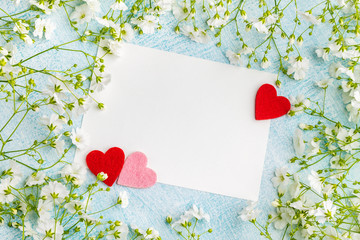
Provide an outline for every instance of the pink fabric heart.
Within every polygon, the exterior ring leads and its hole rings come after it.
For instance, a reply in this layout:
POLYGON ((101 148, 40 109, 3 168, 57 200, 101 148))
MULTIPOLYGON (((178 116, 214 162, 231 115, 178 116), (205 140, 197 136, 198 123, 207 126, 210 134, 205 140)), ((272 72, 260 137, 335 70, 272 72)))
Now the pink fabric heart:
POLYGON ((155 172, 151 169, 147 168, 147 158, 144 153, 139 152, 135 152, 130 154, 125 161, 124 165, 118 179, 117 183, 124 186, 136 188, 147 188, 153 186, 157 180, 157 176, 155 172))

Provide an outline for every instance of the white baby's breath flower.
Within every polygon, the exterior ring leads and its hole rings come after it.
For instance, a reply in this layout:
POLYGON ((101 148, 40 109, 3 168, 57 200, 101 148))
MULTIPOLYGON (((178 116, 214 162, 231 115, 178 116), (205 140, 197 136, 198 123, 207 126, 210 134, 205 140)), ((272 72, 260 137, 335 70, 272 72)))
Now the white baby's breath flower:
POLYGON ((312 170, 310 175, 308 175, 308 178, 310 185, 317 193, 321 194, 323 186, 322 181, 320 177, 317 172, 316 172, 312 170))
POLYGON ((84 0, 92 11, 95 12, 99 12, 100 10, 101 5, 99 1, 100 0, 84 0))
POLYGON ((286 166, 276 169, 275 174, 275 178, 274 176, 271 180, 275 188, 278 188, 278 192, 281 194, 284 194, 290 181, 289 177, 287 176, 288 172, 287 172, 288 170, 286 166))
POLYGON ((197 219, 198 220, 200 220, 205 219, 208 223, 210 220, 210 215, 204 212, 205 211, 201 208, 199 208, 194 204, 190 210, 186 211, 184 215, 189 217, 189 219, 193 217, 197 219))
POLYGON ((265 24, 264 20, 257 20, 253 22, 253 28, 254 26, 259 33, 268 34, 269 30, 267 26, 265 24))
POLYGON ((62 155, 64 152, 65 141, 59 138, 57 140, 53 142, 52 147, 54 147, 59 155, 62 155))
POLYGON ((46 175, 44 172, 40 171, 39 172, 35 172, 30 175, 26 181, 26 184, 27 186, 40 185, 44 183, 45 183, 45 179, 46 175))
POLYGON ((77 148, 82 149, 87 146, 89 141, 88 138, 87 134, 81 129, 79 128, 77 128, 72 130, 70 138, 71 138, 72 142, 77 148))
POLYGON ((85 205, 84 202, 83 202, 76 200, 71 200, 70 202, 65 204, 64 206, 69 212, 73 214, 82 210, 82 208, 83 210, 85 205))
POLYGON ((29 24, 28 24, 22 20, 17 20, 19 21, 15 22, 15 25, 13 29, 14 32, 17 32, 21 34, 25 34, 29 33, 29 24))
POLYGON ((132 27, 129 23, 124 23, 123 25, 119 26, 119 30, 117 27, 116 30, 118 36, 119 36, 126 41, 129 42, 133 40, 135 32, 134 31, 132 27))
POLYGON ((177 2, 175 2, 172 6, 172 11, 175 17, 178 21, 182 21, 183 20, 187 17, 188 17, 190 13, 189 14, 188 9, 185 5, 183 6, 179 6, 177 2), (186 8, 186 12, 185 10, 186 8))
POLYGON ((109 7, 114 10, 126 11, 128 8, 125 3, 121 0, 116 0, 115 3, 114 3, 109 7))
POLYGON ((270 61, 265 57, 262 59, 261 66, 264 70, 265 69, 269 67, 270 65, 271 67, 271 61, 270 61))
POLYGON ((36 6, 37 7, 42 10, 47 14, 50 14, 55 11, 59 8, 60 0, 45 1, 43 0, 29 0, 29 3, 36 6))
POLYGON ((315 51, 317 55, 317 56, 323 58, 324 61, 328 61, 329 59, 329 53, 330 49, 328 48, 319 48, 315 51))
POLYGON ((108 177, 107 173, 101 172, 97 174, 97 179, 100 181, 105 181, 108 177))
POLYGON ((33 34, 35 37, 39 37, 41 39, 43 36, 44 35, 47 40, 51 39, 52 36, 55 29, 56 28, 54 23, 49 19, 37 19, 35 22, 35 29, 33 33, 33 34))
POLYGON ((121 56, 123 51, 123 43, 122 41, 107 39, 105 40, 103 40, 101 46, 105 47, 106 49, 110 51, 110 53, 115 55, 117 56, 121 56))
MULTIPOLYGON (((129 228, 128 227, 125 223, 121 222, 118 221, 118 223, 115 227, 115 228, 109 231, 106 236, 106 239, 120 239, 120 240, 124 239, 128 239, 129 228)), ((145 235, 146 237, 146 232, 145 235)))
POLYGON ((310 142, 307 157, 310 157, 315 155, 321 152, 320 149, 321 140, 312 139, 310 142))
POLYGON ((325 89, 329 86, 332 85, 333 81, 333 79, 324 79, 322 80, 317 82, 316 85, 321 88, 325 89))
POLYGON ((257 203, 256 202, 248 201, 248 205, 244 208, 243 209, 239 214, 239 218, 243 221, 251 221, 256 219, 260 213, 261 212, 260 210, 255 208, 257 203))
POLYGON ((122 208, 126 208, 128 206, 129 202, 128 195, 126 191, 123 191, 119 193, 119 196, 117 202, 120 204, 122 208))
POLYGON ((34 41, 29 35, 25 34, 26 35, 20 35, 20 39, 24 41, 27 45, 31 45, 35 42, 34 41))
POLYGON ((339 139, 338 144, 341 149, 345 151, 351 152, 355 149, 360 147, 360 141, 359 143, 360 134, 354 132, 354 129, 347 130, 344 128, 340 128, 338 132, 337 137, 339 139))
POLYGON ((317 25, 321 23, 321 21, 316 17, 310 13, 308 12, 303 12, 297 11, 298 14, 307 21, 308 21, 312 24, 317 25))
POLYGON ((330 65, 329 72, 331 77, 336 78, 340 76, 340 74, 345 73, 348 71, 340 62, 335 62, 337 63, 333 63, 330 65))
POLYGON ((59 115, 55 114, 51 114, 51 116, 50 117, 43 115, 40 120, 42 124, 48 127, 48 129, 56 133, 58 133, 61 131, 62 127, 63 124, 65 123, 63 119, 59 119, 59 115))
POLYGON ((48 200, 39 199, 37 207, 37 211, 39 215, 43 219, 50 219, 51 217, 51 212, 49 211, 53 210, 53 207, 54 205, 52 201, 48 199, 48 200))
POLYGON ((283 229, 289 224, 293 221, 293 217, 295 216, 295 212, 292 208, 286 207, 276 208, 277 212, 277 216, 275 216, 273 224, 276 229, 281 230, 283 229))
POLYGON ((141 18, 135 18, 131 19, 131 23, 135 24, 136 25, 141 29, 143 33, 147 34, 151 34, 155 33, 155 29, 159 27, 159 23, 158 25, 159 20, 158 17, 157 17, 153 15, 146 15, 141 18))
POLYGON ((184 27, 183 25, 182 32, 183 34, 188 37, 192 40, 199 43, 208 43, 210 40, 210 38, 206 31, 200 28, 194 28, 194 26, 192 25, 185 25, 184 27))
POLYGON ((289 101, 290 99, 291 106, 291 110, 290 108, 289 114, 296 114, 304 112, 305 108, 309 107, 310 105, 310 100, 306 98, 305 97, 305 96, 301 94, 296 97, 290 96, 289 101))
POLYGON ((289 192, 292 198, 297 198, 299 196, 302 185, 299 180, 299 178, 298 174, 295 173, 293 176, 294 178, 294 180, 292 184, 290 184, 289 188, 289 192))
POLYGON ((9 178, 5 178, 7 179, 2 179, 0 182, 0 203, 2 203, 3 204, 12 202, 15 198, 16 197, 12 194, 11 193, 11 187, 10 189, 11 183, 11 179, 9 178))
POLYGON ((298 128, 295 132, 293 139, 293 143, 295 151, 297 156, 299 156, 299 157, 303 155, 305 150, 305 143, 302 136, 302 131, 299 129, 298 128))
POLYGON ((45 221, 40 218, 39 218, 36 229, 39 234, 39 239, 47 240, 54 239, 62 239, 64 231, 63 227, 60 222, 61 221, 56 221, 53 219, 48 219, 45 221), (52 234, 50 238, 49 239, 48 235, 51 231, 52 234))
POLYGON ((77 162, 73 162, 75 163, 65 165, 63 169, 60 172, 63 178, 64 177, 69 176, 73 178, 72 181, 75 184, 79 185, 83 184, 86 179, 86 169, 79 163, 77 162))
POLYGON ((11 185, 14 186, 18 184, 21 180, 23 176, 22 168, 21 170, 20 164, 13 160, 10 160, 10 168, 8 170, 9 174, 9 178, 11 182, 11 185))
POLYGON ((85 96, 87 97, 77 99, 76 103, 75 103, 74 107, 71 112, 73 117, 76 118, 80 117, 81 116, 89 110, 91 106, 93 99, 88 96, 85 96))
POLYGON ((58 203, 62 202, 63 199, 69 195, 69 190, 64 185, 59 182, 55 181, 51 181, 48 185, 44 186, 41 191, 41 196, 46 196, 48 200, 49 199, 53 199, 56 203, 58 203))
POLYGON ((84 24, 82 23, 90 22, 95 16, 94 12, 88 4, 82 4, 84 5, 76 6, 75 9, 70 16, 71 19, 75 21, 79 24, 84 24))
POLYGON ((316 216, 320 224, 321 223, 325 223, 325 221, 327 221, 333 218, 335 215, 337 208, 338 207, 334 206, 332 201, 331 200, 327 200, 323 202, 323 208, 317 208, 314 215, 316 216))
POLYGON ((226 53, 226 57, 229 59, 230 63, 230 64, 235 65, 241 65, 242 61, 241 60, 241 55, 238 53, 234 53, 233 51, 229 50, 226 53))
POLYGON ((295 80, 301 80, 305 78, 307 70, 309 69, 309 61, 307 58, 297 57, 290 57, 289 63, 290 65, 288 69, 287 74, 290 75, 294 74, 293 76, 295 80))
POLYGON ((222 18, 217 14, 214 15, 214 16, 207 21, 207 25, 208 24, 210 28, 216 28, 221 27, 221 26, 226 24, 227 21, 222 18))

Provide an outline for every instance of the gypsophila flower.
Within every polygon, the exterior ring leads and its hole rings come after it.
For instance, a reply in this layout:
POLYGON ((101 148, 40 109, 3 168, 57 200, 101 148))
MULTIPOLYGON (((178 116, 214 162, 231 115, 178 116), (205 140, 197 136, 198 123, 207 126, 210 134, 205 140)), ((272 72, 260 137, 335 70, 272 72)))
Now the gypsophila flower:
POLYGON ((128 195, 126 191, 123 191, 119 193, 119 196, 117 201, 119 205, 120 204, 122 208, 126 208, 128 205, 129 204, 128 195))
POLYGON ((37 207, 37 211, 39 215, 43 219, 50 219, 51 217, 51 212, 53 209, 54 205, 52 201, 51 200, 47 200, 39 199, 37 207))
POLYGON ((158 28, 159 24, 158 25, 159 20, 156 16, 152 15, 146 15, 141 18, 133 18, 130 22, 136 25, 146 34, 151 34, 155 33, 155 29, 158 28))
POLYGON ((41 191, 41 196, 44 196, 48 198, 48 199, 52 199, 57 203, 59 203, 63 201, 65 197, 67 197, 69 193, 69 190, 62 184, 56 181, 50 181, 48 185, 44 186, 41 191))
POLYGON ((337 207, 332 204, 334 203, 330 200, 327 200, 323 202, 323 208, 317 208, 314 215, 315 215, 320 223, 324 223, 334 217, 334 216, 336 212, 337 207))
POLYGON ((70 16, 71 19, 75 21, 79 24, 87 23, 91 21, 95 16, 94 11, 88 4, 82 4, 84 5, 77 6, 70 16))
POLYGON ((10 186, 11 184, 11 180, 10 178, 6 178, 6 179, 1 180, 0 185, 0 203, 4 203, 3 204, 12 202, 15 198, 15 197, 12 193, 11 195, 11 190, 10 186))
POLYGON ((109 7, 114 10, 126 11, 128 8, 125 3, 121 0, 116 0, 115 3, 114 3, 109 7))
POLYGON ((73 182, 75 184, 79 185, 83 184, 86 179, 86 170, 80 163, 76 162, 73 162, 75 163, 65 165, 63 169, 60 172, 63 177, 69 176, 70 178, 71 176, 71 182, 73 182))
POLYGON ((58 115, 56 114, 52 114, 50 117, 46 116, 41 117, 40 122, 41 120, 41 123, 48 127, 49 130, 54 132, 55 133, 59 133, 61 130, 63 126, 61 126, 65 123, 63 119, 60 119, 58 115))
POLYGON ((233 51, 229 50, 226 53, 226 57, 229 59, 230 63, 230 64, 235 65, 241 65, 242 61, 241 60, 241 55, 238 53, 234 53, 233 51))
POLYGON ((70 201, 71 202, 65 204, 64 206, 69 212, 73 214, 84 209, 84 207, 85 203, 81 201, 75 200, 74 200, 70 201))
POLYGON ((304 112, 304 110, 310 106, 310 100, 305 98, 305 96, 303 95, 299 95, 296 97, 290 96, 290 98, 289 99, 291 104, 291 108, 289 112, 290 115, 293 115, 304 112))
POLYGON ((45 1, 43 0, 29 0, 29 3, 36 6, 37 7, 42 10, 47 14, 51 14, 52 12, 56 11, 59 6, 60 2, 60 0, 45 1))
POLYGON ((118 223, 113 230, 110 230, 106 237, 106 239, 127 239, 128 233, 129 235, 129 230, 127 225, 121 222, 118 223))
POLYGON ((359 148, 360 146, 360 141, 359 143, 360 135, 360 134, 354 132, 354 129, 347 130, 343 128, 340 128, 337 135, 338 141, 339 139, 338 144, 341 149, 348 152, 352 152, 355 148, 359 148))
POLYGON ((29 24, 26 23, 22 20, 18 20, 15 24, 14 28, 13 29, 14 32, 17 32, 21 34, 25 34, 29 33, 29 24))
POLYGON ((321 152, 320 150, 320 146, 321 142, 320 140, 312 139, 310 142, 308 151, 307 156, 308 157, 314 156, 315 155, 321 152))
POLYGON ((319 48, 315 51, 317 55, 317 56, 323 58, 324 61, 328 61, 329 59, 329 55, 330 49, 328 48, 319 48))
POLYGON ((282 208, 277 208, 277 217, 276 215, 275 220, 273 223, 275 228, 281 230, 285 228, 288 224, 292 223, 295 212, 293 209, 286 207, 280 207, 282 208))
POLYGON ((333 81, 333 79, 324 79, 322 80, 317 82, 316 85, 321 88, 325 89, 329 86, 332 85, 333 81))
POLYGON ((95 12, 99 12, 100 10, 100 4, 99 0, 84 0, 92 11, 95 12))
POLYGON ((72 130, 70 138, 71 138, 72 142, 77 148, 82 149, 89 144, 89 139, 86 133, 84 133, 82 129, 78 128, 72 130))
POLYGON ((307 12, 303 12, 297 11, 297 13, 307 21, 308 21, 312 24, 317 25, 321 23, 321 21, 313 15, 311 13, 307 12))
POLYGON ((302 131, 298 129, 297 129, 293 138, 293 143, 295 151, 297 156, 302 156, 305 150, 305 143, 302 136, 302 131))
POLYGON ((35 22, 35 29, 33 33, 33 34, 35 37, 39 37, 41 39, 43 36, 44 35, 47 40, 51 39, 52 36, 55 29, 56 28, 54 23, 49 19, 37 19, 35 22))
POLYGON ((262 59, 261 66, 264 70, 265 69, 269 67, 270 65, 271 67, 271 62, 265 57, 262 59))
POLYGON ((322 181, 320 177, 317 172, 316 172, 312 170, 310 175, 308 175, 308 178, 310 186, 318 193, 321 193, 322 191, 323 186, 322 181))
POLYGON ((290 180, 287 175, 288 174, 287 169, 288 171, 287 167, 282 167, 275 170, 275 178, 274 176, 271 180, 273 184, 274 187, 278 189, 279 194, 284 194, 290 181, 290 180))
POLYGON ((101 45, 110 51, 110 53, 111 53, 117 56, 121 56, 122 55, 122 51, 123 45, 122 41, 119 41, 107 39, 108 40, 103 40, 101 45))
POLYGON ((97 179, 100 181, 105 181, 108 177, 108 175, 106 173, 102 172, 101 172, 97 174, 97 179))
POLYGON ((210 40, 210 38, 208 34, 204 30, 200 28, 196 28, 193 26, 189 25, 185 25, 182 29, 183 34, 188 37, 192 40, 199 43, 208 43, 210 40))
POLYGON ((290 75, 294 74, 293 77, 296 80, 301 80, 305 78, 307 70, 309 69, 309 61, 307 58, 303 58, 299 56, 300 57, 290 57, 289 64, 291 65, 288 67, 287 74, 290 75))
POLYGON ((329 70, 330 76, 334 78, 338 78, 342 73, 346 73, 349 71, 339 62, 335 62, 337 63, 332 63, 330 66, 329 70))
POLYGON ((60 222, 61 221, 56 221, 53 219, 47 219, 46 221, 42 221, 41 218, 38 221, 36 229, 39 235, 39 239, 47 240, 54 239, 62 239, 62 238, 64 231, 63 227, 60 222), (49 237, 49 232, 53 233, 49 237))
POLYGON ((188 217, 188 219, 195 218, 198 220, 200 220, 205 219, 208 223, 210 220, 210 215, 204 212, 202 208, 199 208, 195 205, 193 205, 192 208, 184 213, 184 216, 188 217))
POLYGON ((26 183, 27 186, 39 185, 43 185, 41 184, 45 183, 45 179, 46 175, 44 172, 40 171, 41 172, 35 172, 33 173, 27 178, 26 183))
POLYGON ((248 205, 240 212, 239 216, 242 221, 248 221, 255 220, 260 213, 261 212, 260 210, 255 208, 257 203, 256 202, 248 201, 248 205))

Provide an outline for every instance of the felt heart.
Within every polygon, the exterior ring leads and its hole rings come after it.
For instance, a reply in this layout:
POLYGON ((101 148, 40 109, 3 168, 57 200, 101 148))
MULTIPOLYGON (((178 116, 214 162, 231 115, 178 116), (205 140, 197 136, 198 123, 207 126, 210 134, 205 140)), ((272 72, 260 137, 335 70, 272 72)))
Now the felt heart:
POLYGON ((130 155, 127 158, 124 165, 117 182, 120 185, 136 188, 147 188, 153 186, 157 180, 157 176, 155 172, 151 169, 147 168, 147 158, 144 153, 139 152, 135 152, 130 155))
POLYGON ((91 172, 96 176, 101 172, 107 173, 108 178, 103 181, 106 185, 111 186, 113 185, 120 173, 122 169, 124 164, 125 154, 121 148, 114 147, 107 150, 105 154, 103 152, 96 150, 92 151, 87 155, 86 160, 87 165, 91 172))
POLYGON ((255 120, 266 120, 280 117, 288 113, 291 107, 291 105, 288 99, 282 96, 277 96, 277 92, 274 86, 268 84, 264 84, 259 88, 256 96, 255 113, 255 120))

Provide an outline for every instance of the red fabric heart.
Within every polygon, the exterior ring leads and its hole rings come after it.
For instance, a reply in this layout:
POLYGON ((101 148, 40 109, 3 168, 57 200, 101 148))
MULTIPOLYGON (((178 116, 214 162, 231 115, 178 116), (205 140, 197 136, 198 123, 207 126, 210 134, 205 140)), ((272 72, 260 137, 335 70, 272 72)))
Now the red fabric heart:
POLYGON ((290 101, 286 98, 282 96, 277 96, 277 92, 274 86, 268 84, 264 84, 259 88, 256 96, 255 113, 255 120, 265 120, 277 118, 287 114, 291 107, 290 101))
POLYGON ((104 182, 107 185, 111 187, 116 180, 120 173, 122 169, 124 164, 125 154, 121 148, 114 147, 107 150, 105 154, 103 152, 96 150, 92 151, 87 155, 86 160, 87 165, 91 172, 96 176, 101 172, 107 173, 108 177, 104 182))

